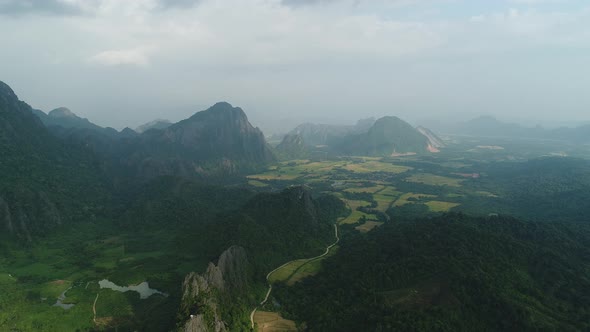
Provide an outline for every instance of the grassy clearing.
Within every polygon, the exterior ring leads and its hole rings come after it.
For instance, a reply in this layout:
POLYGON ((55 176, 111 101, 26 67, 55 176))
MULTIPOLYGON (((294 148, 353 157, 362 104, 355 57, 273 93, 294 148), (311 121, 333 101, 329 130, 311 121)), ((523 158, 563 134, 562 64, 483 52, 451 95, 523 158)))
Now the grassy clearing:
POLYGON ((451 210, 453 208, 460 205, 459 203, 455 203, 439 201, 430 201, 425 203, 425 205, 427 205, 431 211, 436 212, 447 212, 451 210))
POLYGON ((426 173, 421 173, 419 174, 415 174, 407 178, 406 181, 411 182, 420 183, 428 185, 437 186, 443 186, 460 187, 463 180, 447 177, 426 173))
POLYGON ((490 192, 484 191, 476 191, 475 193, 478 195, 488 197, 499 197, 499 196, 490 192))
POLYGON ((432 198, 436 197, 435 195, 411 193, 406 193, 401 196, 395 201, 393 205, 396 206, 401 206, 410 203, 412 203, 412 199, 417 200, 423 199, 426 198, 432 198))
POLYGON ((250 180, 249 179, 248 184, 255 187, 265 187, 269 185, 265 183, 257 180, 250 180))
POLYGON ((371 203, 367 201, 357 200, 345 200, 345 201, 350 208, 351 210, 355 211, 358 207, 365 206, 370 206, 371 203))
POLYGON ((284 319, 279 313, 260 311, 256 311, 253 318, 256 327, 256 331, 263 332, 288 332, 292 331, 294 332, 298 331, 295 322, 290 320, 284 319))
POLYGON ((291 286, 307 277, 315 275, 321 270, 323 260, 331 256, 335 255, 339 248, 339 246, 335 245, 337 246, 332 247, 327 255, 323 257, 318 259, 310 260, 304 264, 298 269, 297 269, 289 279, 287 283, 288 286, 291 286))
POLYGON ((267 181, 276 180, 294 180, 296 179, 300 176, 296 174, 285 174, 281 172, 274 171, 270 172, 247 176, 248 179, 251 180, 267 181))
POLYGON ((375 228, 380 226, 384 224, 383 222, 369 221, 367 221, 361 225, 360 225, 354 228, 362 233, 366 233, 374 229, 375 228))
POLYGON ((279 269, 275 271, 269 276, 268 280, 270 283, 281 282, 285 281, 291 277, 293 273, 308 261, 308 259, 302 259, 293 261, 279 269))
POLYGON ((387 210, 395 200, 397 198, 390 196, 386 196, 379 193, 380 194, 375 194, 374 193, 373 198, 378 204, 376 209, 382 212, 386 212, 387 210))
POLYGON ((398 191, 397 191, 395 187, 386 187, 386 188, 380 191, 379 194, 379 195, 396 197, 396 198, 403 194, 402 192, 398 191))
POLYGON ((368 220, 372 219, 376 219, 376 216, 372 214, 367 214, 363 212, 355 210, 353 210, 351 214, 346 218, 341 221, 340 224, 354 224, 358 222, 363 216, 368 220))

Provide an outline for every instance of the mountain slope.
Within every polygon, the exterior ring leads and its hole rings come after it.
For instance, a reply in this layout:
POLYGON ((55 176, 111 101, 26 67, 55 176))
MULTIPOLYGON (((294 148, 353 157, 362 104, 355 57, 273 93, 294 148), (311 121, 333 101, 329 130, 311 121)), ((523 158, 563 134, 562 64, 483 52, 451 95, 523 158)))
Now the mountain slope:
POLYGON ((331 141, 336 140, 347 135, 365 133, 375 122, 374 118, 360 119, 355 125, 349 125, 345 126, 341 125, 316 124, 310 123, 305 123, 298 126, 287 134, 291 136, 300 136, 306 144, 312 146, 325 145, 330 143, 331 141))
POLYGON ((427 137, 429 144, 427 149, 431 152, 438 152, 440 148, 441 148, 445 147, 445 143, 433 132, 430 129, 420 126, 416 128, 420 133, 426 137, 427 137))
POLYGON ((104 128, 91 122, 86 118, 82 118, 78 116, 66 107, 61 107, 51 111, 47 114, 39 110, 33 110, 33 112, 43 123, 47 127, 52 131, 56 131, 62 133, 66 131, 71 133, 77 130, 92 130, 108 136, 116 136, 118 133, 114 128, 104 128))
POLYGON ((49 133, 38 118, 34 115, 31 107, 19 99, 8 85, 0 82, 0 170, 0 209, 0 227, 7 229, 13 235, 30 239, 36 233, 41 233, 60 224, 81 218, 90 218, 102 208, 101 200, 105 198, 106 193, 98 163, 92 156, 77 148, 65 145, 49 133))
POLYGON ((303 159, 309 157, 310 153, 306 144, 303 139, 301 135, 296 135, 286 134, 280 144, 275 147, 278 157, 284 160, 303 159))
POLYGON ((217 103, 209 109, 199 112, 187 119, 174 124, 162 130, 150 130, 122 145, 119 150, 114 152, 114 157, 119 160, 134 173, 144 178, 151 178, 159 175, 208 176, 227 174, 237 174, 246 170, 258 169, 267 163, 273 161, 274 157, 261 131, 250 124, 244 111, 227 103, 217 103))
POLYGON ((335 149, 345 154, 354 155, 377 156, 387 156, 406 153, 418 153, 427 152, 429 142, 427 137, 422 134, 408 123, 394 116, 386 116, 377 120, 367 133, 356 135, 347 136, 335 144, 335 149))

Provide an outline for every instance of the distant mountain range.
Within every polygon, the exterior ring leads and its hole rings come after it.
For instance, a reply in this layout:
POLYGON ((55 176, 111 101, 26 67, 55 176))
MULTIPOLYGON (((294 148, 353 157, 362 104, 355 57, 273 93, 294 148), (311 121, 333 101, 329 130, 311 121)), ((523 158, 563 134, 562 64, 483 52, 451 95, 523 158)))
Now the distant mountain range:
POLYGON ((261 131, 250 124, 243 110, 222 102, 185 120, 172 124, 165 120, 156 120, 139 127, 137 131, 127 128, 119 132, 112 128, 104 128, 94 124, 87 119, 79 117, 66 108, 60 108, 47 113, 37 110, 33 111, 53 134, 69 143, 85 147, 100 155, 107 163, 107 169, 121 177, 130 177, 147 179, 162 175, 177 175, 189 177, 197 177, 226 174, 235 174, 260 167, 268 162, 273 161, 274 157, 261 131))
POLYGON ((482 116, 449 128, 448 133, 453 134, 486 137, 497 137, 542 139, 559 140, 582 144, 590 142, 590 125, 586 124, 573 128, 565 127, 554 129, 547 129, 539 126, 533 127, 526 127, 519 124, 504 122, 490 116, 482 116))

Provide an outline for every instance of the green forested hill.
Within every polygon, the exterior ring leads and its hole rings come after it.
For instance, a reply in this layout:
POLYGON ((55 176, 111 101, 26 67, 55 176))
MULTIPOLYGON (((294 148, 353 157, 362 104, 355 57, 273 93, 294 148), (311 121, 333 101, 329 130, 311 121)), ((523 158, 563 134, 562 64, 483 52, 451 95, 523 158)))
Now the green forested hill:
POLYGON ((507 217, 472 218, 461 215, 446 215, 435 219, 388 224, 365 236, 356 234, 344 240, 338 254, 326 260, 321 273, 294 286, 277 289, 276 295, 284 310, 290 317, 306 323, 310 331, 355 331, 366 330, 389 331, 581 331, 590 329, 590 281, 587 276, 590 266, 590 226, 583 224, 546 224, 530 223, 507 217))
POLYGON ((74 219, 93 218, 103 211, 107 193, 98 161, 90 154, 78 148, 67 145, 51 135, 32 111, 30 106, 19 100, 12 90, 5 84, 0 81, 0 212, 0 227, 7 230, 9 234, 30 238, 31 234, 43 232, 49 228, 74 219))

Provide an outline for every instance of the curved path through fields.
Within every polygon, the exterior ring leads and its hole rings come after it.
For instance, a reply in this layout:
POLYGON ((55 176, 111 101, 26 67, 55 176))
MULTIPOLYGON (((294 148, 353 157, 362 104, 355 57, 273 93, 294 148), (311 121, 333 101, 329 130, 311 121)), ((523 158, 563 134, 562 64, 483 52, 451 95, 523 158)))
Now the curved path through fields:
MULTIPOLYGON (((318 256, 307 259, 307 263, 311 261, 319 259, 325 256, 329 253, 330 249, 334 247, 335 245, 339 243, 340 239, 338 233, 338 228, 337 224, 334 224, 335 238, 335 242, 329 245, 326 249, 324 253, 318 256)), ((266 275, 266 279, 268 283, 269 287, 264 300, 260 302, 260 306, 264 305, 267 301, 271 293, 272 289, 272 285, 269 281, 269 278, 273 273, 296 260, 292 260, 278 267, 271 271, 266 275)), ((253 330, 255 328, 254 321, 254 315, 258 308, 258 306, 251 312, 250 316, 251 326, 253 330)))

